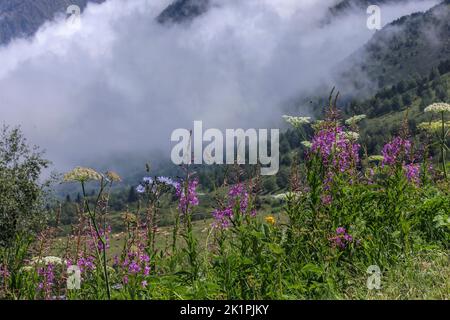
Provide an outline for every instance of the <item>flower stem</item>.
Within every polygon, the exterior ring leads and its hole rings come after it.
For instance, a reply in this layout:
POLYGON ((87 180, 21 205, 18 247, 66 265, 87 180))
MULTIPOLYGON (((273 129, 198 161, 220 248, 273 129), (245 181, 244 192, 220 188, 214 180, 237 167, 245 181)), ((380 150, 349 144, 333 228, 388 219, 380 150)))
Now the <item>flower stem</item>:
MULTIPOLYGON (((87 210, 90 218, 95 230, 96 234, 98 238, 101 242, 103 250, 103 269, 105 280, 107 295, 109 300, 111 300, 111 295, 110 290, 109 279, 107 269, 106 247, 106 243, 99 231, 95 217, 95 213, 96 212, 92 213, 87 199, 84 182, 81 182, 82 190, 84 199, 85 207, 87 210)), ((102 192, 103 188, 102 186, 100 193, 102 192)), ((97 255, 98 253, 98 247, 97 249, 97 255)), ((103 181, 102 182, 101 182, 103 187, 103 181)))

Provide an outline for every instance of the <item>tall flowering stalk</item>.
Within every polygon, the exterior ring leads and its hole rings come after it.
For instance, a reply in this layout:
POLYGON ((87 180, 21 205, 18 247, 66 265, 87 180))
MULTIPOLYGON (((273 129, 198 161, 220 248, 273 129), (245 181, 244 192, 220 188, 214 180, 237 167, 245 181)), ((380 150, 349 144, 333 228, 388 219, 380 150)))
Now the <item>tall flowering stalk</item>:
POLYGON ((199 205, 199 201, 197 193, 198 179, 193 178, 191 174, 187 172, 185 181, 183 181, 177 185, 176 194, 179 198, 179 204, 178 206, 180 218, 183 219, 185 227, 185 232, 183 236, 187 246, 186 251, 188 255, 190 264, 192 268, 192 278, 195 279, 198 275, 197 246, 197 240, 193 232, 192 217, 192 208, 199 205))
POLYGON ((221 209, 216 209, 212 214, 215 220, 213 223, 213 227, 221 229, 226 229, 233 225, 234 226, 240 225, 243 217, 256 217, 256 211, 253 207, 251 197, 246 187, 241 183, 239 183, 231 187, 229 191, 228 196, 227 204, 221 209))
POLYGON ((79 182, 81 185, 83 196, 83 201, 84 209, 88 214, 98 242, 96 246, 95 245, 97 255, 103 266, 103 271, 108 299, 111 299, 111 295, 109 279, 107 267, 107 256, 106 252, 107 248, 106 229, 106 224, 105 224, 102 232, 97 220, 97 211, 102 209, 106 212, 108 196, 105 197, 106 192, 110 190, 113 183, 121 180, 119 176, 113 172, 109 172, 104 176, 92 169, 88 168, 77 167, 73 170, 64 176, 64 182, 79 182), (100 181, 100 188, 93 208, 90 206, 87 195, 85 185, 89 181, 100 181), (100 256, 102 252, 102 258, 100 256))
POLYGON ((388 165, 394 165, 399 163, 403 163, 408 160, 409 160, 411 152, 412 146, 411 141, 407 139, 400 137, 395 137, 395 138, 383 146, 382 153, 383 158, 382 163, 383 166, 388 165))
POLYGON ((121 277, 121 284, 117 284, 112 287, 118 289, 123 287, 127 288, 132 298, 135 298, 137 289, 146 289, 148 284, 146 279, 149 275, 152 268, 150 264, 151 258, 145 251, 145 246, 144 242, 138 241, 131 246, 127 246, 123 252, 121 257, 115 256, 113 267, 121 277))
MULTIPOLYGON (((333 183, 338 175, 350 177, 350 183, 356 179, 357 172, 357 168, 360 162, 359 154, 360 150, 360 146, 357 142, 357 136, 345 131, 344 127, 339 125, 335 112, 330 112, 326 120, 321 124, 313 138, 311 147, 307 152, 307 158, 310 164, 316 163, 318 160, 323 171, 323 177, 322 186, 323 190, 327 192, 331 190, 333 183)), ((333 199, 330 194, 323 194, 321 198, 323 205, 330 205, 333 199)), ((317 179, 309 179, 310 184, 316 185, 317 179)), ((315 168, 310 170, 316 172, 315 168)), ((311 186, 317 189, 317 187, 311 186)))
POLYGON ((38 285, 38 290, 42 292, 44 294, 44 298, 46 299, 50 299, 51 297, 52 290, 54 283, 55 276, 54 273, 54 265, 50 263, 38 268, 38 274, 40 278, 40 281, 38 285))
POLYGON ((344 172, 353 173, 356 169, 356 167, 359 162, 359 153, 360 145, 355 142, 353 138, 348 136, 342 127, 338 126, 336 127, 329 127, 321 130, 314 136, 310 152, 319 154, 325 167, 329 173, 335 172, 346 173, 344 172))
MULTIPOLYGON (((137 193, 143 196, 146 200, 146 218, 145 227, 147 231, 147 248, 151 254, 155 253, 156 234, 158 227, 158 222, 160 206, 160 199, 165 193, 178 187, 178 183, 167 177, 162 176, 154 178, 148 177, 144 177, 136 189, 137 193)), ((150 172, 150 168, 147 164, 147 172, 150 172)))
POLYGON ((441 157, 443 173, 445 178, 447 178, 446 157, 446 153, 449 149, 446 140, 449 133, 449 129, 446 129, 447 124, 445 120, 445 114, 450 112, 450 104, 442 103, 436 103, 427 107, 424 111, 428 113, 432 113, 440 115, 441 127, 441 131, 439 140, 439 144, 441 151, 441 157))
POLYGON ((420 184, 420 165, 416 161, 416 157, 414 153, 412 144, 410 140, 402 137, 396 137, 389 142, 383 147, 382 152, 383 159, 382 160, 382 166, 400 167, 406 177, 408 181, 416 185, 420 184))

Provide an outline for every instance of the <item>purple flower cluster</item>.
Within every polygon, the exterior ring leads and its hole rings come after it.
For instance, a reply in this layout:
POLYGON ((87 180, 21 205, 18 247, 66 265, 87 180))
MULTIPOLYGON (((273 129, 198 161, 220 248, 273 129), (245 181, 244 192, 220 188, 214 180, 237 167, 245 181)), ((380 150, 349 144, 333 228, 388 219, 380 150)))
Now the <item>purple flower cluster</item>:
POLYGON ((336 235, 330 238, 329 239, 333 247, 338 247, 336 248, 344 249, 348 246, 354 241, 353 237, 349 234, 347 232, 345 228, 343 227, 338 227, 336 230, 336 235))
POLYGON ((53 288, 55 276, 54 275, 54 266, 51 264, 47 264, 46 266, 38 268, 38 274, 40 278, 40 282, 38 284, 38 290, 42 291, 47 299, 51 297, 52 286, 53 288))
MULTIPOLYGON (((147 277, 150 273, 150 257, 146 253, 130 251, 126 255, 123 261, 119 263, 119 258, 114 256, 114 266, 122 270, 123 275, 122 280, 125 285, 129 283, 129 277, 147 277)), ((146 281, 142 280, 141 284, 146 283, 146 281)))
POLYGON ((393 140, 385 145, 382 150, 383 159, 382 164, 385 165, 392 165, 403 161, 406 156, 411 153, 411 143, 409 140, 399 137, 395 137, 393 140))
POLYGON ((5 279, 9 277, 10 274, 6 266, 0 264, 0 278, 1 278, 5 279))
POLYGON ((323 194, 321 197, 322 204, 326 206, 330 205, 331 204, 333 200, 332 196, 327 194, 323 194))
POLYGON ((196 189, 199 183, 197 179, 190 179, 187 184, 185 183, 178 183, 176 190, 176 194, 179 198, 179 209, 182 215, 188 214, 193 206, 199 206, 199 201, 196 189))
MULTIPOLYGON (((324 125, 320 131, 316 133, 312 140, 312 145, 307 155, 309 157, 312 155, 318 155, 325 169, 325 177, 323 183, 323 187, 325 191, 329 191, 337 173, 347 173, 353 175, 355 172, 360 160, 359 157, 360 145, 350 138, 348 136, 342 127, 331 125, 324 125)), ((321 199, 323 204, 327 206, 331 204, 333 200, 332 196, 328 194, 323 194, 321 199)), ((353 179, 349 181, 352 183, 353 179)))
POLYGON ((233 217, 233 210, 231 207, 227 207, 224 209, 218 209, 214 210, 212 214, 215 220, 214 224, 213 225, 218 228, 222 228, 225 229, 229 227, 230 226, 230 222, 233 217))
MULTIPOLYGON (((80 270, 82 276, 81 280, 83 280, 83 275, 94 270, 95 270, 96 266, 95 265, 95 257, 93 256, 89 256, 83 257, 85 256, 81 256, 76 260, 76 264, 80 270)), ((67 260, 67 267, 69 267, 73 265, 73 264, 72 260, 68 259, 67 260)))
MULTIPOLYGON (((109 236, 111 232, 111 227, 107 226, 105 230, 101 229, 99 230, 99 234, 101 238, 105 241, 105 249, 109 249, 110 247, 110 240, 109 236)), ((102 241, 94 230, 91 230, 91 239, 95 239, 95 245, 96 245, 99 252, 103 252, 103 245, 102 241)), ((94 249, 92 242, 91 244, 91 248, 94 249)))
POLYGON ((412 154, 412 144, 409 140, 399 137, 395 137, 392 141, 388 143, 384 146, 382 151, 383 159, 382 166, 389 165, 401 164, 404 171, 405 175, 409 182, 417 185, 420 184, 420 165, 414 162, 415 155, 412 154))
POLYGON ((410 164, 404 165, 403 167, 405 171, 406 176, 409 182, 416 184, 416 185, 420 184, 420 165, 416 163, 412 163, 410 164))
POLYGON ((323 129, 314 136, 310 152, 318 154, 321 156, 322 162, 329 170, 328 171, 341 172, 343 173, 355 168, 359 161, 359 155, 360 145, 347 137, 342 127, 338 127, 334 128, 332 127, 323 129))
MULTIPOLYGON (((247 214, 249 210, 249 201, 250 197, 248 192, 243 184, 237 184, 230 188, 228 195, 228 205, 223 209, 216 209, 212 214, 215 219, 213 226, 219 228, 228 228, 232 219, 234 218, 235 210, 242 214, 247 214)), ((256 210, 251 209, 249 213, 252 217, 256 216, 256 210)))

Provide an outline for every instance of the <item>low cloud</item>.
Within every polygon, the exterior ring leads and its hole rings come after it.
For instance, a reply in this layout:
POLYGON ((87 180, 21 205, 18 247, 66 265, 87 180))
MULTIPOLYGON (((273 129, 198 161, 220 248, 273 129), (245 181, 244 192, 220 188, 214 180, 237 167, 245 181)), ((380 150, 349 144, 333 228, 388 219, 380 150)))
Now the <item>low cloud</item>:
MULTIPOLYGON (((170 133, 176 128, 190 128, 194 120, 202 120, 205 126, 218 128, 259 127, 279 127, 283 105, 292 98, 314 89, 318 84, 328 80, 333 66, 367 42, 373 34, 366 26, 367 14, 353 11, 327 24, 322 24, 328 9, 336 0, 245 0, 218 1, 208 13, 196 19, 190 24, 164 26, 157 23, 154 18, 171 2, 167 0, 109 0, 102 5, 90 5, 81 17, 81 29, 67 24, 63 17, 44 25, 31 40, 17 40, 0 49, 0 97, 1 121, 11 125, 21 125, 30 141, 44 148, 57 169, 64 170, 77 164, 100 163, 133 157, 147 159, 156 155, 170 157, 170 133)), ((406 5, 382 7, 382 16, 385 23, 403 15, 431 7, 439 1, 413 1, 406 5)))

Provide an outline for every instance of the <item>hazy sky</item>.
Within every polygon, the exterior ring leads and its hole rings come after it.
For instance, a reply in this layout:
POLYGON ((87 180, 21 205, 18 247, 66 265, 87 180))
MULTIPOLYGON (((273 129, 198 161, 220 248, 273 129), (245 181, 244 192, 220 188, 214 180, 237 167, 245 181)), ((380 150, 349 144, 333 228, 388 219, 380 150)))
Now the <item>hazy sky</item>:
MULTIPOLYGON (((321 23, 329 6, 336 2, 332 0, 237 0, 217 1, 219 5, 189 25, 167 27, 157 24, 154 19, 170 1, 166 0, 110 0, 100 5, 90 5, 81 18, 81 28, 67 24, 63 17, 42 27, 32 40, 16 40, 6 47, 0 47, 0 121, 12 125, 20 125, 31 142, 44 148, 57 169, 64 170, 75 165, 85 165, 92 161, 107 162, 110 157, 153 154, 170 156, 170 134, 174 128, 190 128, 195 120, 203 120, 205 127, 232 128, 269 128, 280 126, 281 108, 286 101, 316 86, 321 80, 329 78, 329 71, 337 63, 367 42, 374 32, 366 29, 366 12, 351 13, 325 26, 321 23)), ((382 18, 384 23, 411 12, 428 9, 439 1, 412 1, 409 5, 382 7, 382 18)))

